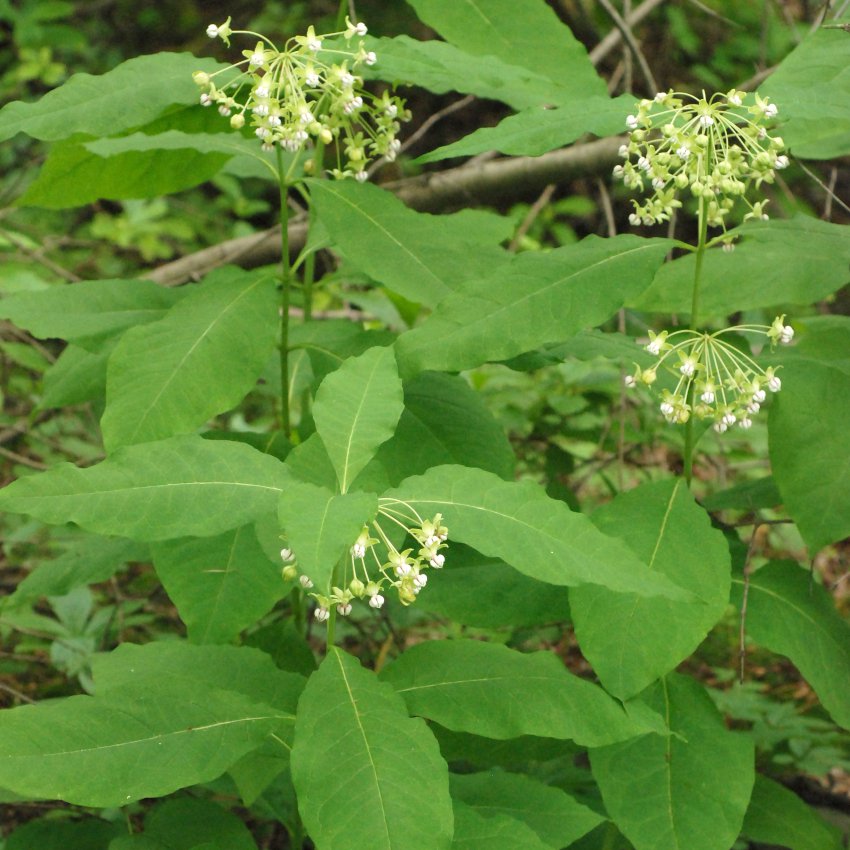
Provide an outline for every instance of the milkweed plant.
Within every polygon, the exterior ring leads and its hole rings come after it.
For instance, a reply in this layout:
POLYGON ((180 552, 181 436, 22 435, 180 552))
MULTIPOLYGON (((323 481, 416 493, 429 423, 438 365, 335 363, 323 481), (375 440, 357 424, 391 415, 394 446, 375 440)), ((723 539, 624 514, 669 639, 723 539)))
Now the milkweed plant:
MULTIPOLYGON (((496 847, 727 850, 754 842, 834 850, 833 829, 775 778, 848 757, 850 628, 819 573, 834 577, 850 515, 845 466, 850 322, 827 304, 849 277, 846 211, 833 191, 820 219, 792 199, 810 162, 850 155, 840 126, 847 43, 840 18, 811 32, 757 91, 659 92, 621 110, 582 46, 545 0, 409 1, 424 27, 445 40, 376 37, 344 1, 333 24, 273 38, 229 18, 197 32, 207 57, 167 52, 133 59, 102 75, 75 77, 34 103, 10 103, 0 111, 3 139, 24 132, 47 145, 46 163, 3 220, 0 250, 31 243, 11 232, 20 208, 115 204, 187 191, 217 215, 208 193, 246 178, 276 212, 267 232, 240 221, 235 239, 124 279, 81 280, 95 260, 58 279, 0 281, 0 318, 52 356, 26 432, 6 422, 0 441, 16 464, 45 427, 45 446, 62 440, 50 415, 85 403, 99 440, 82 465, 36 461, 0 492, 7 558, 25 578, 0 606, 0 626, 22 659, 45 650, 58 671, 43 702, 10 688, 11 707, 0 709, 0 799, 51 808, 10 833, 6 846, 160 847, 427 850, 496 847), (608 237, 591 234, 548 247, 528 234, 562 209, 551 188, 531 207, 427 213, 405 205, 393 191, 425 208, 540 189, 576 165, 612 178, 608 237), (516 114, 410 159, 447 111, 421 115, 412 86, 500 100, 516 114), (770 653, 791 659, 804 705, 776 696, 759 678, 781 666, 770 653), (546 386, 539 408, 502 390, 546 386), (504 426, 521 416, 535 450, 504 426), (130 110, 114 108, 142 84, 145 94, 130 110), (443 159, 488 155, 432 174, 443 159), (752 722, 761 710, 786 726, 752 722)), ((24 362, 18 340, 2 350, 24 362)))

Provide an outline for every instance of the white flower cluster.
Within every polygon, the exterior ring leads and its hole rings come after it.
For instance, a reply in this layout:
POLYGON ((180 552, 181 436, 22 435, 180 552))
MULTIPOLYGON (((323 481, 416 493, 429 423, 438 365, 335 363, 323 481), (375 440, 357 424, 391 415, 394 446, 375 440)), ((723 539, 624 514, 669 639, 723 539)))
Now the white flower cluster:
POLYGON ((379 156, 393 161, 401 147, 397 137, 401 122, 411 118, 403 100, 385 91, 379 99, 363 89, 363 79, 354 72, 361 64, 372 65, 377 61, 376 53, 366 50, 362 39, 354 48, 351 40, 367 33, 365 24, 352 22, 347 18, 345 31, 318 35, 311 26, 305 35, 289 39, 281 51, 265 36, 253 32, 231 30, 229 17, 223 25, 209 25, 207 36, 222 39, 228 46, 231 35, 248 35, 259 39, 253 49, 243 51, 244 60, 215 73, 195 72, 193 78, 202 90, 199 101, 206 106, 216 105, 222 116, 229 117, 232 128, 238 130, 249 124, 267 151, 278 144, 287 151, 297 152, 310 143, 315 149, 333 146, 336 162, 330 173, 336 177, 354 177, 361 182, 367 179, 367 165, 379 156), (220 74, 228 81, 219 87, 215 81, 220 74), (330 44, 323 43, 332 38, 337 40, 330 44), (233 78, 234 68, 240 72, 233 78))
POLYGON ((650 341, 644 348, 659 359, 653 366, 642 370, 638 365, 635 372, 624 379, 628 388, 641 384, 650 386, 656 382, 659 369, 664 367, 678 379, 674 390, 663 389, 660 410, 667 421, 676 424, 685 424, 693 414, 702 419, 713 419, 715 432, 723 433, 736 424, 745 431, 752 426, 752 416, 758 413, 768 391, 776 393, 781 389, 781 382, 773 367, 763 369, 739 347, 722 338, 728 334, 739 331, 764 334, 774 346, 777 342, 789 344, 795 333, 783 316, 776 318, 771 326, 739 325, 710 334, 689 330, 656 333, 649 331, 650 341))
POLYGON ((777 106, 756 94, 752 105, 744 106, 744 93, 733 89, 725 94, 714 94, 708 99, 671 91, 638 102, 636 112, 626 118, 630 141, 619 149, 625 163, 614 167, 614 175, 635 191, 652 193, 643 204, 633 201, 635 209, 629 220, 634 225, 650 225, 669 220, 674 210, 681 207, 680 193, 686 191, 705 202, 706 223, 713 227, 724 227, 724 220, 739 198, 750 208, 743 218, 767 219, 766 201, 748 202, 746 194, 752 184, 773 183, 776 171, 789 165, 782 138, 768 134, 765 124, 777 115, 777 106))
MULTIPOLYGON (((329 619, 331 606, 335 606, 339 615, 348 616, 352 609, 351 601, 355 599, 367 600, 370 608, 379 609, 385 604, 384 592, 389 588, 395 588, 402 605, 411 605, 428 581, 427 569, 441 569, 446 562, 441 550, 447 548, 448 531, 439 513, 430 519, 423 519, 413 507, 400 500, 382 497, 379 501, 378 516, 401 528, 416 541, 417 546, 400 550, 395 546, 377 520, 371 521, 371 529, 366 525, 350 549, 345 588, 333 587, 330 596, 314 592, 309 595, 316 600, 315 618, 322 623, 329 619), (384 557, 378 555, 378 546, 384 557)), ((313 582, 305 575, 300 575, 291 549, 283 549, 280 556, 284 562, 283 577, 293 581, 297 576, 304 590, 312 590, 313 582)))

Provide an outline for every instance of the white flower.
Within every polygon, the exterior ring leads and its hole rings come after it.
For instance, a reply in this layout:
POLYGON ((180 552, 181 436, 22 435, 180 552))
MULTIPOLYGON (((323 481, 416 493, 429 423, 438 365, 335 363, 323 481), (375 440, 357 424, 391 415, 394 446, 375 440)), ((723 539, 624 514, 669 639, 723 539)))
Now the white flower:
POLYGON ((722 418, 722 422, 727 426, 732 426, 736 421, 736 416, 730 412, 726 412, 722 418))
POLYGON ((636 386, 637 382, 633 375, 630 374, 625 376, 624 381, 624 385, 628 388, 633 388, 636 386))
POLYGON ((319 85, 320 79, 319 75, 314 72, 310 72, 305 75, 305 82, 307 86, 312 87, 316 87, 319 85))
POLYGON ((700 397, 702 401, 706 404, 713 404, 715 400, 715 393, 712 391, 707 389, 702 393, 700 397))
POLYGON ((783 327, 779 337, 780 342, 783 344, 788 344, 792 341, 794 334, 794 329, 790 326, 787 325, 783 327))
POLYGON ((775 117, 778 113, 778 109, 776 105, 772 103, 767 103, 763 108, 763 112, 766 118, 771 118, 775 117))
POLYGON ((293 559, 293 555, 292 551, 288 548, 282 548, 280 551, 280 556, 283 562, 289 561, 293 559))
POLYGON ((714 124, 714 118, 709 114, 705 113, 699 116, 699 122, 702 127, 707 128, 714 124))
POLYGON ((258 50, 251 55, 249 60, 249 64, 256 67, 262 66, 265 62, 265 58, 264 51, 258 50))
POLYGON ((221 104, 218 108, 218 113, 224 117, 229 117, 231 113, 231 109, 225 104, 221 104))
POLYGON ((412 569, 411 565, 403 562, 397 565, 395 569, 396 574, 401 578, 409 574, 412 569))
POLYGON ((629 216, 629 221, 632 226, 639 226, 642 220, 639 214, 633 213, 632 212, 629 216))
POLYGON ((786 168, 789 164, 789 158, 785 155, 780 155, 776 157, 774 165, 775 168, 779 170, 786 168))
POLYGON ((396 104, 391 103, 386 106, 385 111, 388 117, 393 118, 397 116, 398 112, 398 108, 396 104))
POLYGON ((265 99, 269 97, 270 93, 269 87, 264 84, 257 87, 254 91, 254 96, 258 99, 265 99))
POLYGON ((319 607, 315 609, 314 615, 315 619, 319 622, 325 622, 329 619, 330 613, 328 609, 323 607, 319 607))
POLYGON ((365 182, 368 178, 368 174, 365 170, 361 170, 355 173, 355 178, 357 182, 365 182))
POLYGON ((676 153, 679 158, 683 160, 687 160, 691 154, 690 148, 686 145, 682 144, 677 150, 676 153))
POLYGON ((660 410, 662 414, 666 417, 672 415, 674 411, 674 405, 667 401, 665 401, 660 404, 660 410))
POLYGON ((354 32, 361 37, 366 35, 368 31, 367 26, 362 22, 358 22, 354 27, 354 32))
POLYGON ((734 106, 739 107, 742 105, 742 100, 739 93, 736 91, 731 91, 727 98, 728 102, 734 106))
POLYGON ((314 587, 313 583, 309 577, 305 575, 301 575, 299 578, 299 582, 304 589, 308 589, 314 587))
POLYGON ((369 602, 369 606, 375 609, 380 609, 384 604, 385 600, 383 596, 379 594, 375 594, 370 598, 369 602))
POLYGON ((627 128, 630 130, 635 130, 638 126, 638 120, 635 116, 631 114, 627 116, 626 121, 627 128))
POLYGON ((337 612, 342 616, 347 616, 351 613, 352 607, 350 603, 344 603, 337 606, 337 612))
POLYGON ((212 39, 216 38, 219 34, 219 28, 216 24, 211 24, 206 28, 206 33, 208 37, 212 39))
POLYGON ((747 412, 751 414, 757 414, 760 410, 760 403, 753 401, 747 407, 747 412))
POLYGON ((377 61, 377 54, 373 51, 368 51, 365 55, 364 61, 366 65, 371 66, 375 65, 377 61))
POLYGON ((413 582, 416 587, 420 589, 425 587, 427 585, 428 579, 427 575, 420 573, 413 578, 413 582))
POLYGON ((745 430, 749 429, 752 425, 752 420, 745 416, 739 422, 739 427, 745 430))
POLYGON ((365 558, 366 548, 364 544, 357 541, 351 548, 351 553, 354 558, 362 559, 365 558))
POLYGON ((441 554, 437 553, 431 558, 429 562, 430 566, 434 568, 439 569, 443 567, 445 563, 445 557, 441 554))
POLYGON ((766 394, 764 390, 758 389, 753 393, 752 398, 752 403, 763 403, 766 398, 766 394))
POLYGON ((313 52, 317 52, 321 50, 322 45, 322 41, 318 38, 314 38, 309 40, 307 45, 309 50, 313 52))
POLYGON ((661 347, 665 339, 659 336, 654 339, 649 343, 645 347, 648 352, 656 356, 660 353, 661 347))
POLYGON ((694 374, 697 363, 695 356, 689 356, 684 359, 679 369, 682 374, 689 377, 694 374))
POLYGON ((346 72, 340 75, 340 81, 343 86, 347 88, 351 87, 354 82, 354 76, 350 72, 346 72))
POLYGON ((648 158, 642 155, 637 162, 638 168, 645 171, 649 171, 651 164, 648 158))
POLYGON ((724 433, 728 428, 727 424, 724 421, 714 422, 713 429, 718 433, 724 433))
POLYGON ((779 377, 774 375, 769 378, 767 386, 773 393, 777 392, 781 389, 782 383, 779 377))

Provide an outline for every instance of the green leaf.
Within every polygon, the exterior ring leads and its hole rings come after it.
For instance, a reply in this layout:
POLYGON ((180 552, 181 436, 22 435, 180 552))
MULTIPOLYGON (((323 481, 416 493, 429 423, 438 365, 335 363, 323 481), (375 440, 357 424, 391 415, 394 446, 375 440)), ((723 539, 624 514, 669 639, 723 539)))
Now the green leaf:
POLYGON ((544 74, 576 98, 606 93, 605 83, 596 73, 587 55, 586 49, 543 0, 526 0, 519 15, 516 5, 509 0, 409 0, 420 20, 432 27, 447 41, 474 55, 486 57, 495 56, 510 64, 520 64, 538 74, 544 74))
POLYGON ((570 608, 581 649, 608 691, 623 700, 633 696, 674 668, 695 650, 727 608, 731 578, 729 550, 722 532, 712 528, 709 516, 696 504, 683 479, 670 479, 637 487, 620 495, 593 515, 594 524, 604 533, 621 538, 643 562, 693 594, 693 600, 681 601, 611 592, 608 588, 587 585, 570 590, 570 608))
POLYGON ((428 369, 454 371, 475 367, 489 360, 504 360, 550 343, 563 341, 581 330, 605 321, 627 300, 636 296, 648 285, 672 243, 664 239, 642 239, 630 234, 608 239, 587 236, 582 242, 544 254, 526 252, 485 278, 466 283, 459 291, 443 300, 433 314, 418 327, 402 335, 396 344, 403 377, 428 369))
POLYGON ((484 469, 506 479, 512 479, 516 459, 505 432, 481 399, 463 378, 427 371, 404 383, 404 409, 393 437, 379 448, 374 460, 386 469, 391 485, 396 485, 407 476, 424 473, 432 466, 451 463, 484 469))
MULTIPOLYGON (((45 290, 18 293, 0 300, 0 318, 8 319, 40 339, 57 338, 76 341, 87 348, 86 339, 99 338, 160 319, 186 294, 186 289, 180 288, 169 289, 145 280, 96 280, 64 285, 55 285, 45 290)), ((94 344, 93 351, 100 347, 94 344)))
POLYGON ((604 818, 575 800, 559 788, 549 786, 531 777, 497 770, 487 772, 450 776, 450 786, 453 800, 460 800, 487 818, 501 814, 520 820, 532 829, 548 847, 559 848, 568 846, 602 822, 604 818))
POLYGON ((189 693, 184 685, 147 679, 139 689, 127 685, 121 692, 101 697, 77 696, 44 704, 0 711, 0 785, 30 798, 58 800, 90 807, 118 807, 140 798, 162 796, 183 787, 214 779, 246 753, 260 745, 267 736, 291 722, 291 716, 230 691, 194 688, 189 693))
POLYGON ((358 492, 340 495, 310 483, 291 480, 281 495, 279 506, 279 519, 286 536, 286 545, 294 552, 300 572, 311 579, 319 592, 329 593, 334 568, 356 540, 366 522, 377 514, 377 498, 374 494, 358 492))
POLYGON ((448 788, 448 772, 433 736, 421 720, 408 717, 401 699, 350 656, 333 646, 316 674, 311 677, 299 703, 294 744, 291 757, 293 782, 298 793, 300 813, 313 841, 324 850, 348 850, 355 846, 373 850, 444 850, 451 845, 452 814, 448 788))
POLYGON ((391 194, 370 184, 358 184, 352 181, 316 181, 309 181, 311 197, 318 217, 345 256, 370 277, 413 302, 433 306, 457 287, 460 282, 506 262, 509 255, 496 245, 510 236, 512 223, 491 213, 469 210, 454 214, 438 216, 412 211, 391 194))
POLYGON ((542 74, 515 64, 513 59, 506 61, 488 55, 486 62, 458 47, 439 40, 419 41, 403 34, 392 38, 368 39, 367 49, 375 51, 380 61, 371 68, 357 70, 365 78, 407 83, 422 87, 439 94, 450 92, 472 93, 479 97, 500 101, 518 109, 545 104, 569 101, 572 95, 568 86, 564 87, 542 74))
POLYGON ((4 850, 69 850, 107 850, 112 839, 120 836, 126 829, 123 824, 92 817, 79 820, 40 819, 32 821, 14 830, 5 841, 4 850))
POLYGON ((242 631, 268 613, 277 601, 291 588, 282 579, 280 561, 271 562, 259 544, 252 525, 247 525, 210 538, 186 538, 158 543, 152 549, 153 561, 158 575, 187 628, 189 639, 197 643, 228 643, 242 631))
POLYGON ((9 606, 32 601, 40 597, 65 595, 77 587, 104 581, 112 576, 126 563, 146 561, 148 557, 147 547, 134 542, 119 538, 90 537, 86 535, 55 558, 41 561, 17 586, 14 592, 5 602, 9 606))
POLYGON ((539 156, 547 152, 561 148, 587 133, 603 138, 622 132, 625 126, 625 117, 634 106, 634 97, 626 94, 614 100, 602 94, 565 103, 557 108, 535 106, 503 119, 494 127, 481 127, 456 142, 438 148, 418 158, 417 163, 428 163, 452 157, 471 156, 495 150, 505 154, 519 156, 539 156))
POLYGON ((427 641, 413 646, 382 671, 381 678, 389 682, 404 699, 410 712, 430 719, 449 729, 500 739, 530 735, 573 740, 584 746, 598 746, 628 739, 651 730, 649 726, 633 717, 600 687, 569 673, 556 656, 546 652, 523 654, 500 645, 471 640, 427 641))
POLYGON ((280 461, 240 443, 204 440, 199 437, 187 436, 121 449, 100 464, 84 469, 63 463, 46 472, 23 478, 0 490, 0 509, 27 514, 54 525, 73 521, 87 530, 106 535, 120 535, 137 540, 158 540, 184 536, 212 536, 274 512, 284 484, 284 466, 280 461))
MULTIPOLYGON (((822 221, 808 216, 798 215, 792 219, 748 222, 735 232, 742 235, 733 252, 727 253, 716 246, 704 255, 700 296, 700 315, 724 316, 733 310, 744 310, 786 304, 806 305, 825 298, 850 281, 850 227, 822 221)), ((647 311, 690 313, 695 257, 690 254, 661 266, 648 290, 629 301, 630 306, 647 311)))
POLYGON ((570 617, 568 593, 566 588, 561 588, 532 579, 503 562, 478 556, 473 552, 471 558, 465 551, 459 558, 455 546, 451 547, 451 567, 428 585, 427 592, 417 602, 426 609, 463 625, 481 628, 501 628, 507 626, 535 626, 546 623, 567 621, 570 617))
POLYGON ((209 800, 185 796, 161 802, 146 815, 144 827, 144 837, 149 840, 157 841, 170 850, 197 850, 201 846, 210 850, 256 850, 257 846, 250 832, 242 820, 234 814, 209 800))
POLYGON ((552 850, 552 846, 544 843, 532 829, 521 821, 503 814, 496 814, 490 817, 485 817, 470 806, 458 801, 453 801, 455 828, 452 850, 552 850))
POLYGON ((43 410, 81 403, 105 396, 107 368, 108 359, 114 347, 112 339, 94 354, 79 346, 69 343, 54 364, 43 375, 43 394, 37 407, 43 410))
POLYGON ((484 555, 501 559, 525 575, 555 585, 601 584, 614 590, 648 596, 663 595, 672 598, 690 598, 658 571, 651 571, 621 541, 599 532, 585 515, 571 512, 563 502, 548 497, 542 488, 531 482, 506 482, 485 471, 449 465, 433 468, 423 475, 408 479, 388 494, 408 503, 425 515, 441 512, 449 531, 449 540, 457 540, 475 548, 484 555))
POLYGON ((762 94, 770 96, 779 108, 779 117, 783 122, 780 128, 781 135, 793 154, 799 157, 813 159, 830 159, 850 153, 850 117, 847 110, 847 104, 850 97, 850 71, 847 64, 847 33, 840 29, 820 27, 801 42, 780 64, 760 89, 762 94))
POLYGON ((778 506, 782 500, 771 475, 754 481, 746 481, 719 492, 708 495, 701 503, 707 511, 736 510, 753 511, 766 508, 772 508, 778 506))
POLYGON ((105 137, 142 125, 156 118, 169 106, 176 104, 193 104, 198 102, 198 88, 192 79, 192 73, 198 69, 210 73, 225 67, 209 59, 199 59, 187 53, 160 53, 129 59, 103 75, 75 74, 64 84, 33 103, 13 102, 0 109, 0 141, 8 139, 21 132, 42 140, 55 141, 80 133, 105 137))
POLYGON ((789 358, 781 372, 782 389, 771 405, 768 423, 770 455, 773 476, 789 515, 796 523, 813 557, 824 546, 850 535, 850 454, 847 450, 847 424, 850 419, 850 371, 814 360, 793 361, 789 358))
POLYGON ((335 469, 341 492, 346 493, 351 483, 372 458, 378 447, 393 435, 403 408, 403 389, 398 373, 393 349, 376 347, 355 358, 351 358, 339 369, 325 378, 316 395, 313 410, 315 425, 335 469))
POLYGON ((176 693, 181 688, 188 694, 210 688, 235 692, 255 702, 270 705, 294 715, 298 699, 305 684, 305 677, 278 668, 267 654, 254 648, 242 646, 198 646, 182 640, 173 639, 152 642, 142 645, 123 643, 112 652, 95 655, 91 663, 98 696, 121 693, 125 690, 139 687, 149 680, 171 684, 176 693))
MULTIPOLYGON (((773 562, 755 572, 750 579, 746 624, 747 635, 756 643, 790 658, 816 692, 824 707, 841 726, 850 729, 850 694, 846 685, 850 678, 850 627, 836 610, 830 593, 812 581, 810 574, 793 562, 773 562)), ((742 594, 743 578, 734 578, 733 583, 738 601, 742 594)))
POLYGON ((274 349, 278 323, 274 278, 266 274, 230 268, 215 271, 158 322, 130 330, 122 338, 109 360, 107 376, 107 405, 101 422, 105 445, 111 451, 120 446, 141 443, 194 431, 211 417, 238 404, 252 388, 274 349))
POLYGON ((69 141, 57 144, 51 151, 37 178, 17 201, 18 205, 60 209, 85 205, 100 199, 113 199, 148 198, 186 190, 210 179, 222 169, 230 156, 220 153, 202 153, 195 149, 159 151, 129 152, 105 158, 93 154, 82 144, 69 141))
POLYGON ((327 490, 335 490, 337 486, 336 472, 319 435, 315 432, 303 442, 294 447, 286 459, 286 468, 293 476, 301 481, 314 484, 327 490))
POLYGON ((742 834, 754 841, 765 844, 778 845, 795 850, 838 850, 842 847, 841 832, 829 824, 792 792, 773 780, 757 774, 752 796, 742 828, 742 834))
POLYGON ((700 683, 672 673, 648 690, 644 697, 649 706, 667 718, 672 734, 666 737, 651 735, 591 751, 590 756, 593 775, 599 786, 608 814, 637 850, 728 850, 738 836, 754 782, 753 747, 750 739, 726 730, 723 720, 700 683))

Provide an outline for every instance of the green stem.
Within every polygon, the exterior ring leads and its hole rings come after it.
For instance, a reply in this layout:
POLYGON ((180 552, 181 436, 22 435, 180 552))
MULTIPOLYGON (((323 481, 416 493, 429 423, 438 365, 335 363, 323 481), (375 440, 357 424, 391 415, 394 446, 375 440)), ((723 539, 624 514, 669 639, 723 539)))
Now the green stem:
MULTIPOLYGON (((696 251, 690 322, 691 330, 697 330, 700 288, 704 257, 707 243, 707 219, 705 207, 705 200, 701 197, 699 202, 698 215, 698 240, 696 251)), ((686 424, 684 454, 684 476, 689 487, 691 483, 693 471, 694 435, 694 419, 691 415, 686 424)), ((692 381, 689 388, 686 402, 693 408, 694 385, 692 381)))
POLYGON ((288 197, 288 185, 284 175, 282 151, 280 146, 276 146, 279 182, 281 241, 281 269, 280 362, 281 376, 280 380, 281 426, 287 439, 291 437, 291 428, 289 398, 289 351, 288 347, 289 331, 289 316, 291 281, 291 269, 289 251, 288 223, 289 219, 288 197))
POLYGON ((345 23, 345 19, 348 13, 348 0, 340 0, 337 16, 336 28, 339 30, 343 30, 345 23))

